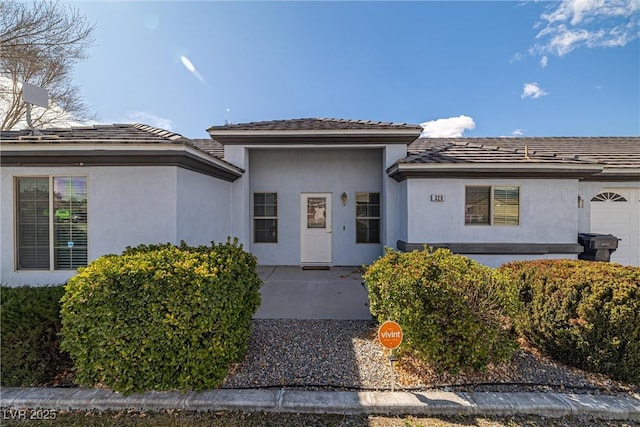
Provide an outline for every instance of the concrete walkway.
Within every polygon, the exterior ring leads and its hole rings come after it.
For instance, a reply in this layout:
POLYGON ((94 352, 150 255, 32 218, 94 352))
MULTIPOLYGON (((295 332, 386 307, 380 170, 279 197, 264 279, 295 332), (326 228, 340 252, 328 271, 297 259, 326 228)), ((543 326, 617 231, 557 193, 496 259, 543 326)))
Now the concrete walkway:
POLYGON ((424 392, 337 392, 302 391, 280 389, 276 390, 216 390, 201 392, 148 392, 125 397, 120 394, 101 389, 45 388, 11 388, 5 387, 0 390, 0 405, 6 409, 91 410, 155 410, 178 409, 190 411, 252 411, 308 413, 349 414, 447 415, 533 415, 549 417, 576 416, 587 416, 595 418, 640 421, 640 396, 616 396, 548 393, 424 392))
POLYGON ((363 285, 358 267, 333 267, 329 270, 303 270, 299 267, 287 266, 258 266, 258 273, 264 283, 261 289, 262 303, 255 316, 256 319, 322 319, 345 320, 370 320, 371 316, 369 311, 367 291, 363 285))

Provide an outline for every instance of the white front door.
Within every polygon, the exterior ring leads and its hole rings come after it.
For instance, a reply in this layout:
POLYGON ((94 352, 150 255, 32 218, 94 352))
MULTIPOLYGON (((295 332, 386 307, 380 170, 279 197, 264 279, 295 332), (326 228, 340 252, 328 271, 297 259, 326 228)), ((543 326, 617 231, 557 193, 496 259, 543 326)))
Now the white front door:
POLYGON ((301 193, 301 265, 331 265, 332 257, 332 226, 331 193, 301 193))

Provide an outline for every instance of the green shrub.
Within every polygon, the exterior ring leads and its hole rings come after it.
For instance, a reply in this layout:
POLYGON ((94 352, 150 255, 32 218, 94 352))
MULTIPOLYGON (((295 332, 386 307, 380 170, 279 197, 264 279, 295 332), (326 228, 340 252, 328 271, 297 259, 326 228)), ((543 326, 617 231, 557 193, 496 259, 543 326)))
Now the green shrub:
POLYGON ((241 360, 246 354, 253 316, 260 303, 259 289, 261 282, 256 272, 256 258, 242 249, 237 241, 190 248, 183 243, 178 247, 168 244, 128 248, 121 256, 109 255, 97 259, 68 281, 62 303, 62 347, 72 355, 77 372, 77 383, 88 386, 101 384, 126 394, 146 390, 198 390, 219 386, 226 376, 230 363, 241 360))
POLYGON ((2 333, 0 334, 1 386, 29 386, 40 385, 52 380, 58 370, 62 367, 68 367, 72 364, 67 353, 60 352, 58 333, 61 329, 60 312, 60 301, 65 289, 61 286, 31 287, 9 287, 1 286, 0 291, 0 311, 2 333))
POLYGON ((381 322, 391 320, 398 322, 403 329, 403 340, 399 352, 411 352, 436 368, 456 371, 463 368, 484 369, 488 363, 508 360, 517 347, 509 326, 509 314, 513 312, 516 296, 509 284, 495 271, 468 258, 452 254, 449 250, 440 249, 401 253, 390 250, 367 269, 364 278, 367 283, 372 314, 381 322))
POLYGON ((517 282, 522 308, 515 322, 517 331, 533 345, 554 358, 563 362, 592 372, 605 373, 617 379, 640 383, 640 268, 622 266, 617 264, 564 260, 543 260, 545 261, 516 262, 505 265, 500 268, 517 282))

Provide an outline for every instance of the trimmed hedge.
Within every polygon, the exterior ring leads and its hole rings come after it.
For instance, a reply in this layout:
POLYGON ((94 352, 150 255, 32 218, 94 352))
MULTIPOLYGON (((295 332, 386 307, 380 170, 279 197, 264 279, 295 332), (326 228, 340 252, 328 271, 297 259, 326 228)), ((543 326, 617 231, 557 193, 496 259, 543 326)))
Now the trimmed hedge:
POLYGON ((388 249, 385 255, 368 268, 364 276, 368 289, 372 313, 379 321, 394 320, 403 328, 403 340, 399 352, 411 352, 436 368, 455 372, 461 369, 483 369, 490 363, 508 360, 517 348, 509 323, 509 315, 515 310, 516 298, 515 292, 497 271, 445 249, 417 251, 401 253, 388 249))
POLYGON ((504 265, 500 268, 517 283, 522 309, 515 322, 518 332, 533 345, 554 358, 568 364, 593 372, 603 373, 617 379, 640 383, 640 268, 622 266, 617 264, 567 260, 544 260, 542 261, 515 262, 504 265))
POLYGON ((219 386, 227 375, 230 363, 239 361, 245 356, 254 314, 260 304, 259 288, 262 283, 256 272, 256 258, 244 250, 236 241, 190 248, 183 243, 179 246, 168 244, 129 248, 121 255, 108 255, 97 259, 68 281, 62 303, 62 347, 69 352, 75 363, 78 384, 88 386, 103 385, 126 394, 150 390, 199 390, 219 386))
POLYGON ((1 332, 0 337, 1 385, 26 387, 39 385, 52 381, 60 367, 71 366, 69 355, 59 350, 59 332, 61 328, 60 311, 60 301, 65 289, 61 286, 31 287, 11 287, 1 286, 0 291, 1 332))

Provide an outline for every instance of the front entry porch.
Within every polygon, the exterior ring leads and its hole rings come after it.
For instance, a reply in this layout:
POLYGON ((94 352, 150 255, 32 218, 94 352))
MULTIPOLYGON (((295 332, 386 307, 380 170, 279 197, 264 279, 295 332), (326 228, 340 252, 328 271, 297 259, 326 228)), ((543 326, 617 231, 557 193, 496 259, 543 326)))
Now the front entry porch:
POLYGON ((345 320, 370 320, 369 303, 366 288, 362 283, 360 267, 333 267, 329 270, 304 270, 298 266, 258 266, 258 274, 264 283, 261 289, 262 303, 254 317, 258 319, 322 319, 345 320))

